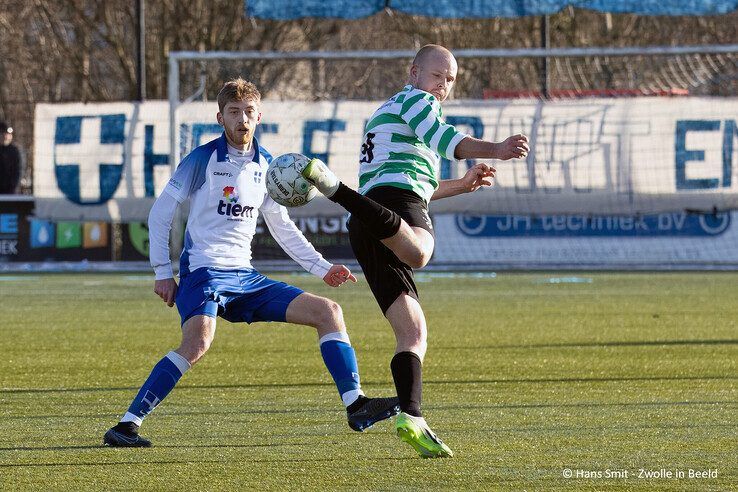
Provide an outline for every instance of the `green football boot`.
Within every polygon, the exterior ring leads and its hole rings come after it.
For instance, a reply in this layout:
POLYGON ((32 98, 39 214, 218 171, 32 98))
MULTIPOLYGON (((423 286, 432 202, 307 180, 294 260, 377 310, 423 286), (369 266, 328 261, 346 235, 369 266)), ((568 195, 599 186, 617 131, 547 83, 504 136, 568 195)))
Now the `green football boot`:
POLYGON ((319 159, 315 158, 309 160, 301 170, 298 166, 298 170, 302 176, 317 188, 321 193, 327 197, 331 197, 335 193, 339 186, 340 182, 336 175, 319 159))
POLYGON ((421 457, 426 458, 453 457, 453 451, 439 439, 428 426, 424 418, 413 416, 402 412, 398 414, 396 421, 396 431, 401 440, 411 445, 418 453, 421 457))

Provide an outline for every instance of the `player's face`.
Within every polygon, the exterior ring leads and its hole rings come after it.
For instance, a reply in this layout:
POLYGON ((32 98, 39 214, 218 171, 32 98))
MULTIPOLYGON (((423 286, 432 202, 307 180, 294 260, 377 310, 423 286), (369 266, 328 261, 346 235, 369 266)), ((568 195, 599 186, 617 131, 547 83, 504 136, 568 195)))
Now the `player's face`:
POLYGON ((261 118, 261 114, 258 101, 250 100, 228 102, 225 106, 222 113, 219 112, 217 116, 218 122, 224 129, 227 139, 232 146, 241 149, 250 147, 256 127, 259 123, 261 118))
POLYGON ((432 94, 441 102, 447 98, 456 80, 458 67, 454 57, 442 54, 435 54, 430 56, 419 65, 413 65, 411 69, 411 81, 413 86, 432 94))

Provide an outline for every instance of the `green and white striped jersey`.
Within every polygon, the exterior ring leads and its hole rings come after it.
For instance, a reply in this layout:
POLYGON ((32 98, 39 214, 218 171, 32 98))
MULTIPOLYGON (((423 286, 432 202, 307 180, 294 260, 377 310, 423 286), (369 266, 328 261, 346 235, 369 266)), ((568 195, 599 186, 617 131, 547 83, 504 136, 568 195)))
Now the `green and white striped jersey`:
POLYGON ((379 108, 367 122, 361 152, 359 175, 359 192, 364 194, 372 188, 381 185, 389 185, 413 191, 429 202, 438 184, 441 157, 454 160, 454 151, 459 142, 467 136, 442 120, 442 112, 439 101, 429 93, 407 85, 379 108))

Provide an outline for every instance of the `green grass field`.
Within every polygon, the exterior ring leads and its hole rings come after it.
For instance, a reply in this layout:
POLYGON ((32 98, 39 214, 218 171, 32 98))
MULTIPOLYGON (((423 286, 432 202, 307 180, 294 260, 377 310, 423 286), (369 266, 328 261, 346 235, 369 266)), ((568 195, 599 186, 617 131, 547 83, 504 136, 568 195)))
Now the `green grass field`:
MULTIPOLYGON (((424 407, 426 419, 457 455, 449 460, 423 460, 395 436, 393 426, 384 421, 361 435, 349 430, 339 398, 321 359, 312 328, 279 324, 234 325, 221 320, 212 349, 147 420, 141 432, 155 442, 152 449, 109 449, 101 446, 103 432, 116 422, 157 360, 179 343, 179 317, 152 293, 153 281, 145 275, 0 275, 0 490, 93 490, 245 490, 249 489, 440 490, 502 489, 523 490, 734 490, 738 488, 737 441, 738 421, 738 274, 576 274, 592 283, 548 283, 555 274, 501 274, 495 278, 421 278, 419 284, 431 332, 425 366, 424 407), (640 470, 663 470, 676 474, 683 470, 685 478, 639 478, 640 470), (602 478, 564 478, 565 469, 601 472, 602 478), (688 478, 689 470, 717 470, 717 478, 688 478), (608 471, 628 472, 628 478, 606 478, 608 471)), ((276 275, 307 290, 332 297, 342 305, 361 368, 364 388, 370 396, 393 393, 389 365, 395 341, 364 283, 333 290, 312 277, 276 275)))

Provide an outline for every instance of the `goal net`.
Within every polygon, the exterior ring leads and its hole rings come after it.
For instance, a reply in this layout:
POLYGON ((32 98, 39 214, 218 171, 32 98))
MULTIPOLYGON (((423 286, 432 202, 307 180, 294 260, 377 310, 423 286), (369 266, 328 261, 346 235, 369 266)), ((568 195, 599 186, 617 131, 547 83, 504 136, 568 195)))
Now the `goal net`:
MULTIPOLYGON (((533 149, 527 159, 494 163, 498 171, 495 187, 431 203, 437 240, 433 265, 437 268, 729 268, 738 265, 736 210, 738 198, 734 172, 738 142, 738 50, 734 47, 705 47, 700 51, 690 48, 596 49, 459 52, 459 75, 453 98, 443 105, 445 120, 473 137, 499 141, 514 133, 526 133, 533 149)), ((410 53, 324 54, 286 59, 231 55, 228 59, 184 56, 176 62, 177 100, 200 100, 180 105, 182 140, 194 144, 183 113, 214 98, 222 81, 239 75, 257 82, 264 94, 264 116, 261 140, 273 153, 299 152, 320 157, 349 185, 356 187, 358 158, 364 124, 376 107, 404 84, 410 53)), ((324 199, 292 212, 304 231, 333 248, 329 256, 350 256, 342 211, 324 199)), ((460 178, 473 161, 443 161, 441 178, 460 178)), ((278 251, 267 249, 264 258, 278 257, 278 251)))
MULTIPOLYGON (((737 183, 734 167, 738 164, 738 46, 528 50, 464 50, 457 52, 460 68, 454 94, 444 105, 444 119, 471 136, 497 142, 516 132, 529 135, 532 151, 526 159, 493 163, 498 170, 495 187, 430 203, 437 239, 432 267, 456 269, 541 268, 731 268, 738 266, 737 183)), ((54 171, 37 166, 35 183, 41 205, 46 197, 53 214, 62 213, 53 200, 60 177, 70 176, 72 195, 80 206, 69 213, 83 215, 105 200, 117 201, 119 211, 133 210, 140 199, 153 200, 182 156, 221 133, 215 121, 216 95, 225 80, 240 76, 254 81, 262 92, 264 115, 256 137, 274 155, 295 151, 323 159, 348 186, 356 187, 359 151, 366 121, 379 105, 404 85, 411 52, 205 53, 171 53, 168 103, 98 105, 95 118, 81 115, 88 107, 37 108, 37 125, 57 127, 53 142, 36 141, 36 162, 54 162, 54 171), (99 166, 94 155, 78 158, 88 146, 92 152, 103 144, 122 148, 120 160, 132 169, 121 174, 115 162, 99 166), (89 147, 83 134, 94 131, 100 145, 89 147), (59 161, 73 147, 78 162, 69 164, 59 161), (88 179, 81 163, 89 161, 94 176, 88 179), (90 191, 82 183, 100 182, 90 191)), ((352 259, 345 226, 346 212, 324 199, 318 199, 290 213, 312 242, 330 259, 352 259)), ((262 226, 254 248, 257 260, 280 261, 286 258, 262 226)), ((442 161, 441 179, 459 179, 475 161, 442 161)))

